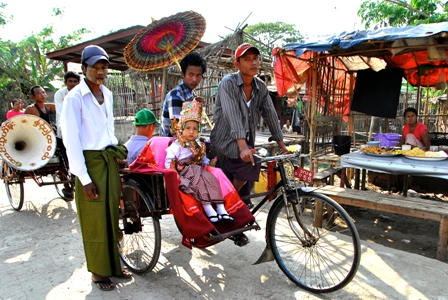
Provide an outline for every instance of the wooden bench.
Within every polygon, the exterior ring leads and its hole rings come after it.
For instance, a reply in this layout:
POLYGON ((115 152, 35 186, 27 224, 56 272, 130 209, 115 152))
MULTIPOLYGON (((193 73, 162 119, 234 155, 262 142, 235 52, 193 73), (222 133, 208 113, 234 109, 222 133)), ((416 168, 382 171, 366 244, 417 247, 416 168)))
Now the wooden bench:
POLYGON ((313 181, 314 184, 324 183, 324 185, 328 184, 333 185, 334 183, 334 175, 338 173, 340 170, 341 169, 336 169, 331 167, 326 169, 325 169, 320 172, 314 174, 313 181))
POLYGON ((316 191, 328 196, 340 204, 365 208, 414 217, 423 219, 434 220, 440 222, 439 231, 439 238, 437 248, 436 259, 444 262, 446 261, 448 241, 448 203, 424 200, 420 198, 413 198, 387 194, 382 194, 370 191, 356 190, 331 186, 329 185, 318 189, 316 191))

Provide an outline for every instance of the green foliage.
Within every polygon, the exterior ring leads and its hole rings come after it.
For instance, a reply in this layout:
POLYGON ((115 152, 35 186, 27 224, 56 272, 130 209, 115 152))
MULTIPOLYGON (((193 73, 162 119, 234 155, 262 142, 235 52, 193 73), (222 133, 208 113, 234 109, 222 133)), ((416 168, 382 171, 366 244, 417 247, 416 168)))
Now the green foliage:
MULTIPOLYGON (((443 2, 439 0, 412 0, 408 1, 398 0, 365 0, 358 11, 358 16, 360 16, 365 24, 366 29, 376 29, 384 27, 401 27, 410 25, 417 26, 415 25, 443 22, 448 21, 448 2, 443 2)), ((432 98, 440 95, 446 92, 445 90, 441 91, 437 91, 432 88, 424 88, 423 86, 422 90, 424 94, 428 93, 429 97, 432 98)))
POLYGON ((7 24, 12 18, 11 16, 5 16, 2 10, 6 7, 6 4, 1 2, 0 3, 0 26, 3 26, 7 24))
POLYGON ((267 23, 261 23, 253 25, 248 26, 244 31, 246 35, 247 35, 252 39, 248 42, 255 44, 259 48, 261 52, 269 56, 272 54, 272 50, 276 46, 280 46, 286 43, 296 42, 304 38, 303 37, 298 30, 295 29, 295 25, 291 24, 287 24, 283 22, 267 23))
POLYGON ((364 0, 358 12, 358 16, 360 16, 365 24, 366 29, 376 29, 386 27, 400 27, 410 25, 416 25, 434 23, 448 21, 448 4, 438 0, 412 0, 408 1, 398 0, 364 0))
POLYGON ((54 30, 53 26, 47 26, 38 33, 31 35, 25 39, 17 43, 10 41, 0 41, 0 52, 2 55, 0 58, 0 69, 1 79, 0 86, 4 87, 9 87, 9 91, 15 91, 21 93, 23 97, 28 94, 28 89, 34 85, 41 85, 54 91, 57 89, 50 82, 63 76, 63 63, 47 59, 45 54, 49 52, 64 48, 68 46, 75 41, 80 40, 82 34, 86 33, 87 29, 82 29, 66 36, 62 36, 57 39, 53 38, 54 34, 54 30))

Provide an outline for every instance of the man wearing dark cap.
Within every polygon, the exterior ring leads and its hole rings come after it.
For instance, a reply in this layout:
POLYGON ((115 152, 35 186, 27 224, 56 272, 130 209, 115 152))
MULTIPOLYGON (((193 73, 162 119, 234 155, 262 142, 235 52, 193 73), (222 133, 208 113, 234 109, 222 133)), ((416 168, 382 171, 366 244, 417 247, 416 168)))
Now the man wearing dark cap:
MULTIPOLYGON (((268 126, 273 138, 278 144, 282 152, 288 152, 285 146, 281 129, 278 123, 278 117, 267 88, 263 81, 257 78, 259 66, 259 49, 248 43, 243 43, 236 49, 234 63, 235 67, 238 68, 238 72, 225 76, 219 84, 214 110, 214 127, 211 133, 211 145, 218 154, 218 163, 238 191, 241 197, 249 195, 254 181, 258 181, 260 169, 260 165, 255 163, 252 153, 255 143, 255 132, 261 116, 268 126)), ((242 198, 248 206, 252 206, 251 200, 242 198)))
POLYGON ((92 273, 92 280, 100 290, 112 290, 115 286, 109 276, 129 278, 132 274, 121 268, 117 245, 120 234, 118 226, 118 217, 120 193, 120 182, 117 159, 126 159, 127 151, 124 146, 117 146, 118 141, 114 133, 113 100, 112 93, 103 84, 108 72, 109 58, 106 52, 100 47, 93 44, 84 48, 81 58, 82 70, 85 77, 65 98, 61 115, 61 125, 63 141, 66 147, 71 171, 76 176, 75 191, 75 197, 83 241, 88 271, 92 273))
POLYGON ((124 145, 128 151, 128 155, 126 159, 127 166, 128 165, 135 161, 142 150, 152 136, 154 132, 156 124, 160 124, 153 112, 149 110, 144 109, 139 111, 136 115, 133 123, 136 129, 136 134, 131 136, 131 137, 124 145))

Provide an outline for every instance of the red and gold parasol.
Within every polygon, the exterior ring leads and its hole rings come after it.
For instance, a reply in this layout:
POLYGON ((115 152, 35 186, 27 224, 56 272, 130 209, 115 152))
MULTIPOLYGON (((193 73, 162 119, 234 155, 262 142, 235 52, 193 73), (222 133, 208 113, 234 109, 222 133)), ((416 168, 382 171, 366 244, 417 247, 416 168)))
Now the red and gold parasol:
POLYGON ((124 49, 124 59, 127 65, 133 69, 142 71, 151 70, 164 67, 174 62, 180 67, 177 60, 182 58, 197 46, 205 31, 206 26, 206 22, 202 15, 192 11, 178 13, 174 15, 155 21, 137 33, 124 49))

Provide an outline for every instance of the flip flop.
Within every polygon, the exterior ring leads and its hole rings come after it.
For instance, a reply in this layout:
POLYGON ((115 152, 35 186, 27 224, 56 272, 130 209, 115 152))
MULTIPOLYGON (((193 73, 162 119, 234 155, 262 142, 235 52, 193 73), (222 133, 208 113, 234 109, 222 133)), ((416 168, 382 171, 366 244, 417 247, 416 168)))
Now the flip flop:
POLYGON ((115 275, 114 277, 126 279, 128 278, 132 278, 133 274, 127 270, 126 269, 122 269, 122 273, 119 275, 115 275))
POLYGON ((109 279, 111 278, 106 278, 108 279, 94 280, 92 279, 93 283, 94 282, 98 289, 99 289, 102 291, 110 291, 114 289, 115 287, 114 283, 109 279), (104 287, 101 285, 105 285, 106 283, 108 286, 109 287, 104 287))

